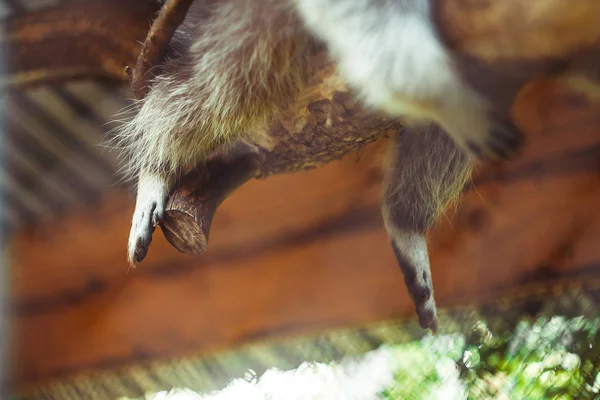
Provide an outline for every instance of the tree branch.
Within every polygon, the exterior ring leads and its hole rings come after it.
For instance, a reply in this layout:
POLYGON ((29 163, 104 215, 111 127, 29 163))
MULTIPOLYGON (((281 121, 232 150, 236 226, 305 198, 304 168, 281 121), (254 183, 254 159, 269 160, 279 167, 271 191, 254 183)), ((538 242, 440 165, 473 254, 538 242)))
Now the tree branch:
POLYGON ((168 0, 162 8, 158 16, 152 25, 143 45, 134 70, 127 68, 133 93, 137 99, 143 99, 149 90, 149 82, 152 78, 151 70, 162 62, 164 58, 171 40, 176 30, 184 20, 187 13, 194 0, 168 0))
POLYGON ((196 172, 189 174, 183 178, 170 198, 165 210, 165 216, 160 225, 167 240, 182 253, 200 254, 206 250, 212 220, 217 208, 224 199, 242 184, 255 177, 260 168, 257 161, 252 155, 246 155, 227 161, 218 159, 209 161, 201 173, 196 172))

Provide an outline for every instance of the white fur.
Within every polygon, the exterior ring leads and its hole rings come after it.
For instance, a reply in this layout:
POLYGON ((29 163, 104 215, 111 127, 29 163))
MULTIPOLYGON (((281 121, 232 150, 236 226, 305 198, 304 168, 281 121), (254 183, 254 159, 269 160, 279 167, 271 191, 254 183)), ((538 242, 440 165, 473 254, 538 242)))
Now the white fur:
POLYGON ((133 216, 128 246, 128 259, 131 265, 136 265, 136 251, 140 251, 143 247, 146 251, 152 239, 152 234, 156 226, 162 219, 164 215, 164 211, 169 192, 170 183, 163 177, 159 175, 144 172, 139 176, 136 206, 133 216))
POLYGON ((336 58, 340 71, 350 84, 357 89, 367 103, 394 116, 420 120, 432 120, 443 126, 464 149, 468 140, 484 149, 492 128, 484 99, 466 85, 455 71, 449 56, 438 38, 430 16, 430 0, 294 0, 309 28, 326 42, 332 55, 336 58))

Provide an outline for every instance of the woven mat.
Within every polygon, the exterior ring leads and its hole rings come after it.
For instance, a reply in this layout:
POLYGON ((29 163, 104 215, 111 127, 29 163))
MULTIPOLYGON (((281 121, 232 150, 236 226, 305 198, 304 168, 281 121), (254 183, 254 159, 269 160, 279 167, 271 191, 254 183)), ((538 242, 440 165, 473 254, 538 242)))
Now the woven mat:
MULTIPOLYGON (((419 340, 424 334, 415 321, 389 320, 362 326, 328 331, 316 336, 307 336, 251 344, 228 351, 174 359, 167 362, 153 362, 112 371, 72 376, 17 395, 16 399, 117 399, 121 397, 140 397, 149 392, 155 392, 175 387, 185 387, 198 391, 204 392, 223 388, 231 379, 244 376, 249 369, 259 375, 267 369, 276 367, 284 370, 295 368, 305 361, 326 361, 337 360, 348 355, 359 355, 384 345, 391 345, 419 340)), ((560 315, 567 317, 585 316, 589 318, 599 317, 600 293, 600 277, 573 282, 573 280, 535 285, 510 295, 505 295, 483 304, 440 310, 440 322, 444 333, 458 332, 468 334, 478 321, 485 321, 491 332, 511 332, 520 320, 532 321, 542 316, 550 317, 560 315)))

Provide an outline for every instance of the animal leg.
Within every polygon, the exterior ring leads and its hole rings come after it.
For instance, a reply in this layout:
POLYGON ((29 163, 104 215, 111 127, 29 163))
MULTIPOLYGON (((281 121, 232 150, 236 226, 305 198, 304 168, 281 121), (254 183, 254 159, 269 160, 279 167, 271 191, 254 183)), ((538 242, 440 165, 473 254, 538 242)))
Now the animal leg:
POLYGON ((171 183, 168 178, 155 173, 151 173, 147 171, 142 171, 139 176, 138 181, 138 186, 135 210, 133 216, 128 245, 128 260, 131 266, 135 266, 137 262, 141 262, 147 255, 148 248, 152 240, 152 236, 156 227, 162 220, 164 216, 164 211, 171 187, 171 183))
POLYGON ((470 176, 472 163, 470 159, 442 129, 434 124, 417 128, 408 128, 394 137, 390 146, 382 199, 382 212, 386 228, 389 235, 396 258, 401 268, 408 291, 415 304, 421 327, 437 331, 438 324, 436 307, 433 291, 427 245, 424 235, 451 202, 457 199, 470 176))

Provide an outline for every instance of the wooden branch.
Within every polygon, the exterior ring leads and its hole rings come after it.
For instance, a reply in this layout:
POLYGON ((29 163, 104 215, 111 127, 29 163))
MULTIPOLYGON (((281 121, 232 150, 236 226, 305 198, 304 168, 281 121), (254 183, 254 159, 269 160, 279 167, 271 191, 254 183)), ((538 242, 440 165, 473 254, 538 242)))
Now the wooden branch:
POLYGON ((133 93, 137 99, 143 99, 146 95, 149 89, 149 83, 152 78, 151 70, 162 62, 168 49, 169 44, 176 30, 184 20, 188 10, 194 0, 168 0, 162 8, 157 18, 152 25, 143 45, 134 70, 133 71, 128 67, 125 72, 129 75, 133 93))
POLYGON ((207 249, 211 223, 215 212, 220 203, 234 190, 255 176, 259 170, 256 159, 252 155, 240 157, 230 161, 218 160, 210 160, 200 174, 196 172, 184 177, 171 197, 166 207, 164 220, 160 225, 166 239, 177 249, 183 253, 201 254, 207 249))

